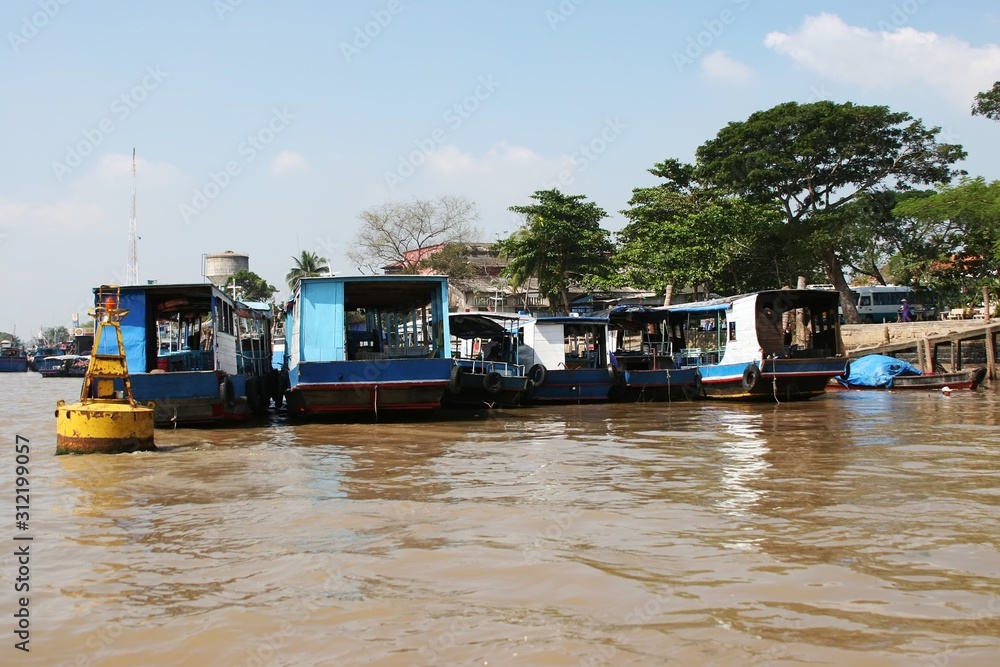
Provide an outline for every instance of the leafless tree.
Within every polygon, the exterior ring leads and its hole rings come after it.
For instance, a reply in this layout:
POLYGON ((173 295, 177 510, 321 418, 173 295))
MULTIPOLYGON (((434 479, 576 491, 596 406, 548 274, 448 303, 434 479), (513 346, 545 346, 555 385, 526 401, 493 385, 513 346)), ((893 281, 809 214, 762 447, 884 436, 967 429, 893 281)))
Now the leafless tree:
POLYGON ((464 197, 445 195, 433 201, 417 199, 398 202, 390 201, 365 210, 358 216, 362 223, 351 244, 351 249, 344 253, 362 273, 378 274, 387 265, 399 263, 404 272, 416 272, 416 263, 426 257, 416 257, 417 262, 408 260, 407 252, 446 243, 469 243, 479 232, 474 223, 480 219, 474 202, 464 197))

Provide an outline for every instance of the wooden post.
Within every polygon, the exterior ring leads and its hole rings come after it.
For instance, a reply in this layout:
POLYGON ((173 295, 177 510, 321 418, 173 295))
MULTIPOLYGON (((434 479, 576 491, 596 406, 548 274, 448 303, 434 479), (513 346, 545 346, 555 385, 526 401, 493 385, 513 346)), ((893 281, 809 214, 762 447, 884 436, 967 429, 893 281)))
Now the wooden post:
POLYGON ((952 373, 961 370, 961 338, 955 337, 953 344, 952 373))
POLYGON ((991 318, 990 315, 989 290, 985 285, 982 289, 983 293, 984 303, 984 317, 986 322, 989 323, 991 318))
MULTIPOLYGON (((798 309, 796 313, 795 343, 801 347, 808 345, 806 334, 806 323, 804 309, 798 309)), ((799 276, 797 282, 797 289, 806 289, 807 279, 803 276, 799 276)))
POLYGON ((995 379, 995 355, 996 333, 992 327, 987 327, 985 339, 986 347, 987 371, 987 376, 991 382, 995 379))
POLYGON ((922 350, 921 361, 922 359, 921 370, 926 374, 933 373, 933 362, 931 358, 929 338, 923 337, 919 346, 922 350))

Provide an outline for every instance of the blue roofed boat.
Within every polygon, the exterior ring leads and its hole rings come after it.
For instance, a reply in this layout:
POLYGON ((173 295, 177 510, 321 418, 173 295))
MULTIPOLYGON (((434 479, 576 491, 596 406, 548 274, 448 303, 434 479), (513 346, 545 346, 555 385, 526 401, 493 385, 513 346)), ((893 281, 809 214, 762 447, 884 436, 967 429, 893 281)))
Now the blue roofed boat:
POLYGON ((452 366, 448 312, 447 276, 388 275, 384 276, 318 277, 302 278, 286 308, 286 397, 289 414, 294 417, 327 414, 377 414, 392 411, 429 411, 440 407, 451 377, 452 366))
POLYGON ((621 400, 632 402, 686 400, 694 400, 703 397, 701 372, 697 366, 681 367, 675 361, 673 350, 673 341, 668 323, 668 309, 663 307, 619 306, 607 311, 609 326, 609 345, 620 375, 619 385, 614 393, 621 400))
POLYGON ((839 293, 832 290, 808 289, 785 289, 766 291, 708 301, 666 307, 675 364, 681 368, 699 368, 705 395, 711 398, 733 398, 783 401, 810 398, 824 393, 829 380, 847 373, 849 364, 840 335, 839 312, 839 293))
POLYGON ((449 314, 453 356, 455 361, 445 399, 446 405, 484 407, 520 405, 529 384, 525 371, 526 367, 519 359, 520 328, 532 318, 523 315, 491 312, 466 312, 449 314))
POLYGON ((211 284, 156 284, 120 287, 120 308, 129 311, 121 320, 121 330, 134 399, 140 403, 152 401, 155 405, 154 419, 157 426, 201 425, 244 420, 267 413, 271 397, 279 392, 278 373, 271 368, 271 307, 267 304, 248 304, 237 301, 211 284))
POLYGON ((523 346, 518 359, 524 364, 530 366, 527 375, 531 383, 528 392, 533 403, 571 403, 609 401, 611 397, 612 388, 618 386, 621 380, 617 367, 612 364, 608 352, 608 319, 599 317, 554 316, 541 317, 525 323, 522 328, 523 346))
POLYGON ((28 357, 23 347, 14 344, 14 342, 9 340, 0 341, 0 372, 26 372, 28 369, 28 357))

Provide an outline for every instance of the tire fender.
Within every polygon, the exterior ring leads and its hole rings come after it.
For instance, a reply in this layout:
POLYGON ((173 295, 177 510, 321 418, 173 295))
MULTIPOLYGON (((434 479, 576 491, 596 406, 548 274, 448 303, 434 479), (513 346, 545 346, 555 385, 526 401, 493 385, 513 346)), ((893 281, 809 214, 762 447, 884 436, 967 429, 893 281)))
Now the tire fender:
POLYGON ((499 372, 491 371, 485 375, 483 379, 483 386, 486 391, 492 394, 496 394, 500 392, 503 386, 503 377, 499 372))
POLYGON ((752 391, 759 381, 761 376, 760 371, 756 364, 751 363, 744 370, 742 378, 742 385, 745 391, 752 391))

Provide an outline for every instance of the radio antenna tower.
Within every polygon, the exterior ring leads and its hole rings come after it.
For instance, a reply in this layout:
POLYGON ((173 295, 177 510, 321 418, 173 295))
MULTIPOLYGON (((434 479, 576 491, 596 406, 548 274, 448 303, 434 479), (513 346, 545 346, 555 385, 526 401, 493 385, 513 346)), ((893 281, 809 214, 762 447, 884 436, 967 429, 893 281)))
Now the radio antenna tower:
POLYGON ((133 147, 131 210, 129 226, 129 243, 125 285, 136 285, 139 283, 137 249, 136 198, 136 151, 133 147))

